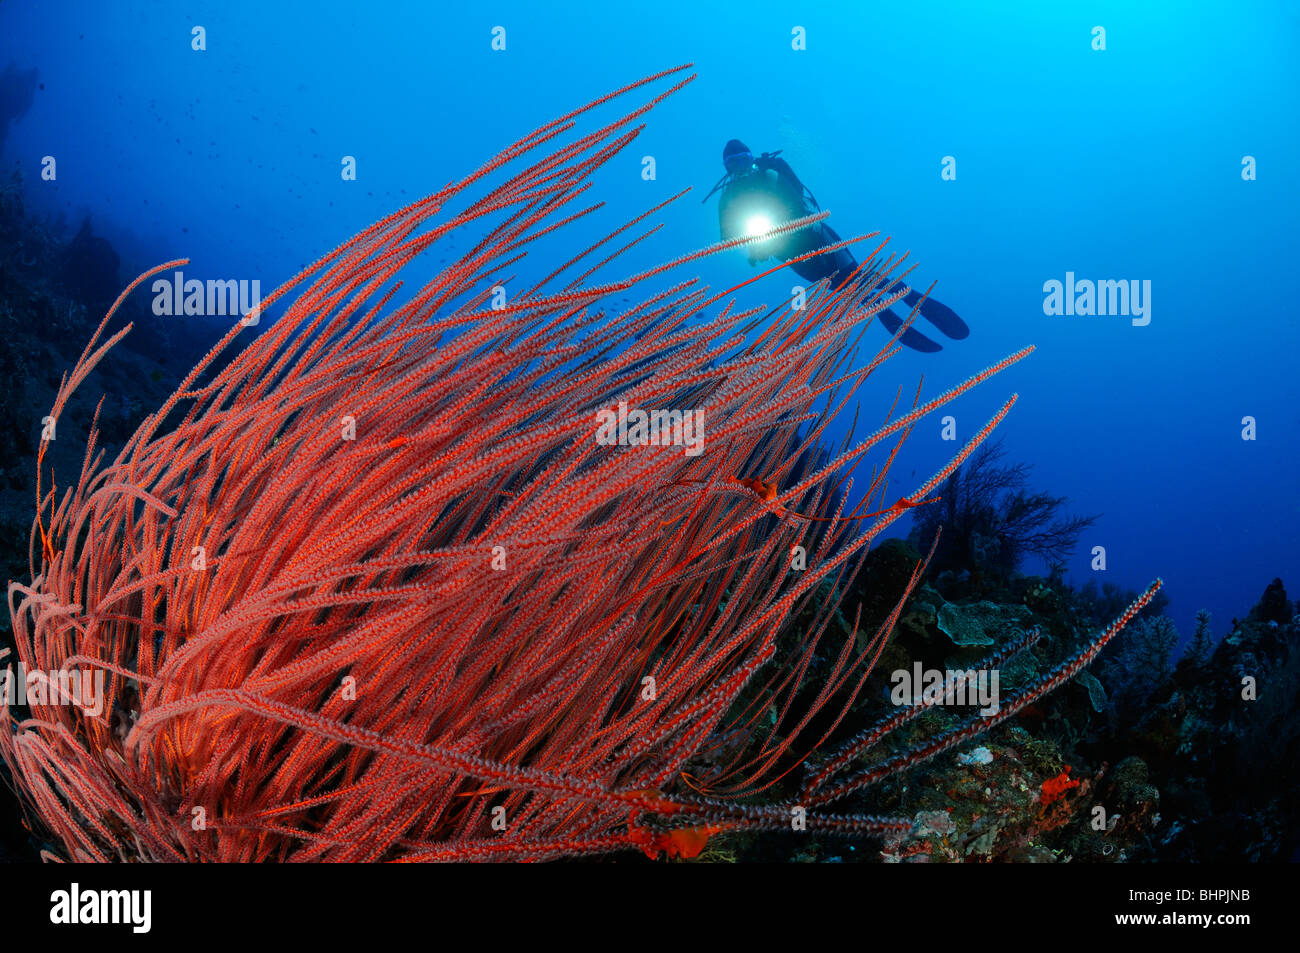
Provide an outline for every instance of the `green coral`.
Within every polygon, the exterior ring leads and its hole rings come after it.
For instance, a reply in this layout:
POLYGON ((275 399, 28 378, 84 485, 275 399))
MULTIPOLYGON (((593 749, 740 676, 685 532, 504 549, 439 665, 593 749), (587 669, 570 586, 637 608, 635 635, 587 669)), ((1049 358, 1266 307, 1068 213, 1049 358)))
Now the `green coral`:
POLYGON ((1101 682, 1089 672, 1085 670, 1076 675, 1076 681, 1087 689, 1090 701, 1094 711, 1099 712, 1105 711, 1107 704, 1107 697, 1105 689, 1101 682))
POLYGON ((999 641, 995 636, 1008 629, 1022 627, 1031 614, 1027 608, 1019 605, 1005 606, 983 601, 967 605, 946 603, 937 610, 937 625, 957 646, 983 646, 992 645, 999 641))

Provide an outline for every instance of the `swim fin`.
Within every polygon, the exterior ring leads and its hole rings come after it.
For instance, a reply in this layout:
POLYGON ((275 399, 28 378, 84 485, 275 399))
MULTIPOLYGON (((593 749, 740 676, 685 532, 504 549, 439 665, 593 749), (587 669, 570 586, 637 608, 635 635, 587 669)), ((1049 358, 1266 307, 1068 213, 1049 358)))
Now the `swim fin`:
MULTIPOLYGON (((941 350, 942 346, 921 334, 913 327, 909 327, 899 338, 899 342, 919 352, 933 353, 941 350)), ((896 334, 904 323, 902 319, 890 309, 884 309, 876 315, 891 336, 896 334)))
MULTIPOLYGON (((951 309, 932 297, 927 297, 920 307, 919 314, 931 323, 942 333, 949 338, 960 341, 969 335, 969 328, 961 318, 951 309)), ((917 291, 911 289, 902 301, 910 307, 915 307, 921 296, 917 291)))

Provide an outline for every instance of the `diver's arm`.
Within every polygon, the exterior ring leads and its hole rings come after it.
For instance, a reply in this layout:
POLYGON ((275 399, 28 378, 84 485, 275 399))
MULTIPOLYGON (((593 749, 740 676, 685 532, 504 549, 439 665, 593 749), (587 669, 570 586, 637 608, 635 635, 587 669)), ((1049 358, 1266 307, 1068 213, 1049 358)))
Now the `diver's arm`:
POLYGON ((809 189, 802 183, 789 164, 783 159, 776 156, 764 155, 755 159, 755 166, 761 171, 769 169, 776 173, 780 182, 794 195, 803 196, 809 201, 814 209, 821 210, 819 205, 809 189))
POLYGON ((765 154, 756 158, 754 164, 757 169, 761 171, 771 170, 776 173, 780 181, 798 193, 803 192, 803 185, 787 161, 782 158, 765 154))

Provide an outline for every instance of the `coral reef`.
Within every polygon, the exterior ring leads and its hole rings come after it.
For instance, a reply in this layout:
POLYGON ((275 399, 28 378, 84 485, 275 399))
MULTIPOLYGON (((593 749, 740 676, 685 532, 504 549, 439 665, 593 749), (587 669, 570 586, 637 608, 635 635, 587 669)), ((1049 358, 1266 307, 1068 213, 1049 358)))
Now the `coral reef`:
MULTIPOLYGON (((1280 579, 1271 582, 1254 608, 1216 646, 1208 613, 1198 612, 1196 634, 1175 664, 1175 634, 1160 593, 1149 600, 1126 635, 1103 651, 1095 673, 1079 672, 1076 686, 1039 699, 954 758, 941 758, 889 779, 851 800, 856 809, 911 816, 912 829, 887 841, 882 851, 854 849, 827 837, 786 841, 785 851, 760 841, 727 839, 737 859, 855 862, 1054 862, 1249 861, 1294 859, 1300 843, 1297 817, 1300 708, 1300 621, 1280 579)), ((1044 633, 1036 648, 1002 669, 1003 688, 1012 691, 1037 682, 1102 617, 1135 596, 1111 584, 1073 589, 1061 580, 1014 575, 973 601, 968 576, 945 569, 914 588, 900 612, 879 668, 902 670, 921 658, 927 666, 962 668, 976 663, 985 648, 959 646, 939 625, 940 608, 949 619, 970 615, 981 621, 978 640, 1003 646, 1031 627, 1044 633)), ((914 549, 893 539, 868 556, 859 581, 874 580, 870 592, 859 593, 865 605, 882 605, 904 589, 895 568, 914 549)), ((903 751, 949 733, 960 719, 952 709, 937 708, 896 733, 887 746, 903 751)), ((886 679, 876 675, 845 722, 868 725, 890 712, 886 679)))
MULTIPOLYGON (((1210 652, 1209 614, 1199 614, 1199 634, 1177 665, 1171 665, 1170 620, 1158 615, 1133 626, 1142 636, 1116 646, 1098 678, 1081 673, 1078 689, 1058 693, 1022 710, 1013 724, 994 729, 980 745, 952 759, 941 759, 883 784, 875 797, 859 801, 860 809, 909 814, 915 823, 907 834, 891 839, 880 853, 847 851, 842 843, 824 839, 799 845, 792 858, 805 861, 946 862, 999 861, 1048 862, 1252 861, 1293 859, 1300 844, 1296 820, 1300 789, 1300 621, 1293 615, 1282 625, 1275 616, 1289 612, 1274 581, 1253 610, 1210 652), (1127 696, 1125 717, 1119 717, 1111 694, 1127 696), (1152 679, 1144 666, 1154 663, 1158 677, 1152 679)), ((1086 624, 1098 608, 1066 586, 1049 602, 1059 606, 1051 618, 1033 612, 1023 623, 1067 633, 1086 624)), ((927 651, 927 634, 899 626, 895 635, 895 658, 927 651)), ((943 735, 953 717, 948 711, 935 711, 917 736, 943 735)), ((1057 638, 1046 638, 1036 654, 1055 654, 1057 638)), ((754 846, 739 859, 763 856, 754 846)), ((922 588, 912 596, 912 603, 927 598, 922 588)), ((1047 584, 1026 580, 1035 591, 1047 584)))
MULTIPOLYGON (((78 233, 26 216, 17 177, 0 188, 0 312, 8 337, 0 506, 16 609, 11 652, 43 667, 95 664, 108 674, 111 705, 102 717, 34 703, 3 726, 5 755, 27 800, 27 827, 5 831, 3 849, 20 854, 29 836, 50 856, 103 859, 539 859, 623 851, 674 861, 1015 862, 1290 859, 1296 851, 1300 628, 1281 579, 1216 643, 1208 615, 1179 660, 1163 596, 1018 574, 1022 554, 1059 554, 1085 524, 975 441, 910 499, 947 480, 957 506, 953 550, 919 551, 925 533, 868 547, 907 507, 859 520, 877 501, 847 510, 838 471, 956 393, 916 408, 858 444, 830 455, 816 446, 828 418, 812 405, 842 406, 861 374, 842 362, 845 345, 889 294, 858 303, 825 287, 758 348, 739 344, 756 311, 699 320, 709 299, 687 280, 612 318, 597 307, 661 272, 603 285, 584 284, 594 267, 560 289, 515 291, 504 310, 486 302, 513 257, 551 231, 590 173, 636 135, 625 118, 565 146, 466 205, 454 188, 385 220, 315 266, 269 330, 233 357, 124 299, 104 326, 91 318, 116 291, 117 254, 85 222, 78 233), (720 438, 696 461, 666 448, 601 448, 586 438, 597 408, 630 397, 648 407, 705 406, 720 438), (993 720, 949 704, 900 710, 889 702, 890 674, 919 663, 931 669, 1000 669, 1003 715, 993 720), (442 234, 484 221, 490 238, 396 308, 391 280, 442 234), (147 348, 90 348, 65 387, 58 370, 79 360, 70 345, 131 321, 147 348), (32 531, 35 474, 18 462, 42 453, 42 523, 32 531), (60 440, 42 442, 40 421, 55 407, 60 440), (109 463, 86 457, 83 436, 94 431, 109 463), (352 407, 358 438, 341 442, 341 416, 352 407), (177 396, 165 386, 207 354, 177 396), (808 569, 789 572, 791 547, 804 549, 808 569)), ((581 110, 519 142, 502 158, 514 161, 567 127, 581 110)))
POLYGON ((943 486, 938 504, 917 512, 909 539, 920 548, 934 544, 933 571, 961 571, 971 583, 966 592, 976 597, 986 590, 1006 583, 1028 556, 1037 556, 1053 567, 1074 550, 1081 532, 1096 521, 1096 516, 1063 515, 1068 499, 1028 488, 1033 465, 1022 463, 1001 465, 1006 452, 1000 441, 989 441, 973 454, 969 462, 950 476, 943 486))

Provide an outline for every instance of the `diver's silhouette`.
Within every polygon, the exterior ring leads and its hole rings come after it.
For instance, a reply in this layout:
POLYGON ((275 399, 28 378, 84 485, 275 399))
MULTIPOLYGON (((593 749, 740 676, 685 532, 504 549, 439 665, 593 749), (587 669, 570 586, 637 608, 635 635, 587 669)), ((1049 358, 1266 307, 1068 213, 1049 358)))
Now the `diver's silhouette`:
MULTIPOLYGON (((815 198, 777 151, 754 156, 745 144, 733 138, 724 146, 723 161, 727 172, 704 200, 720 190, 719 221, 723 240, 760 232, 821 210, 815 198)), ((842 240, 824 220, 813 226, 749 246, 751 264, 770 257, 788 260, 842 240)), ((789 266, 808 282, 847 277, 859 264, 846 247, 789 266)), ((919 313, 948 338, 963 339, 970 333, 966 323, 949 308, 929 296, 921 304, 919 313)), ((917 351, 930 352, 941 350, 941 346, 910 326, 898 340, 917 351)), ((898 332, 904 321, 887 308, 877 315, 890 335, 898 332)), ((860 278, 869 292, 884 281, 871 271, 860 278)), ((922 296, 911 289, 901 302, 913 308, 922 296)))

